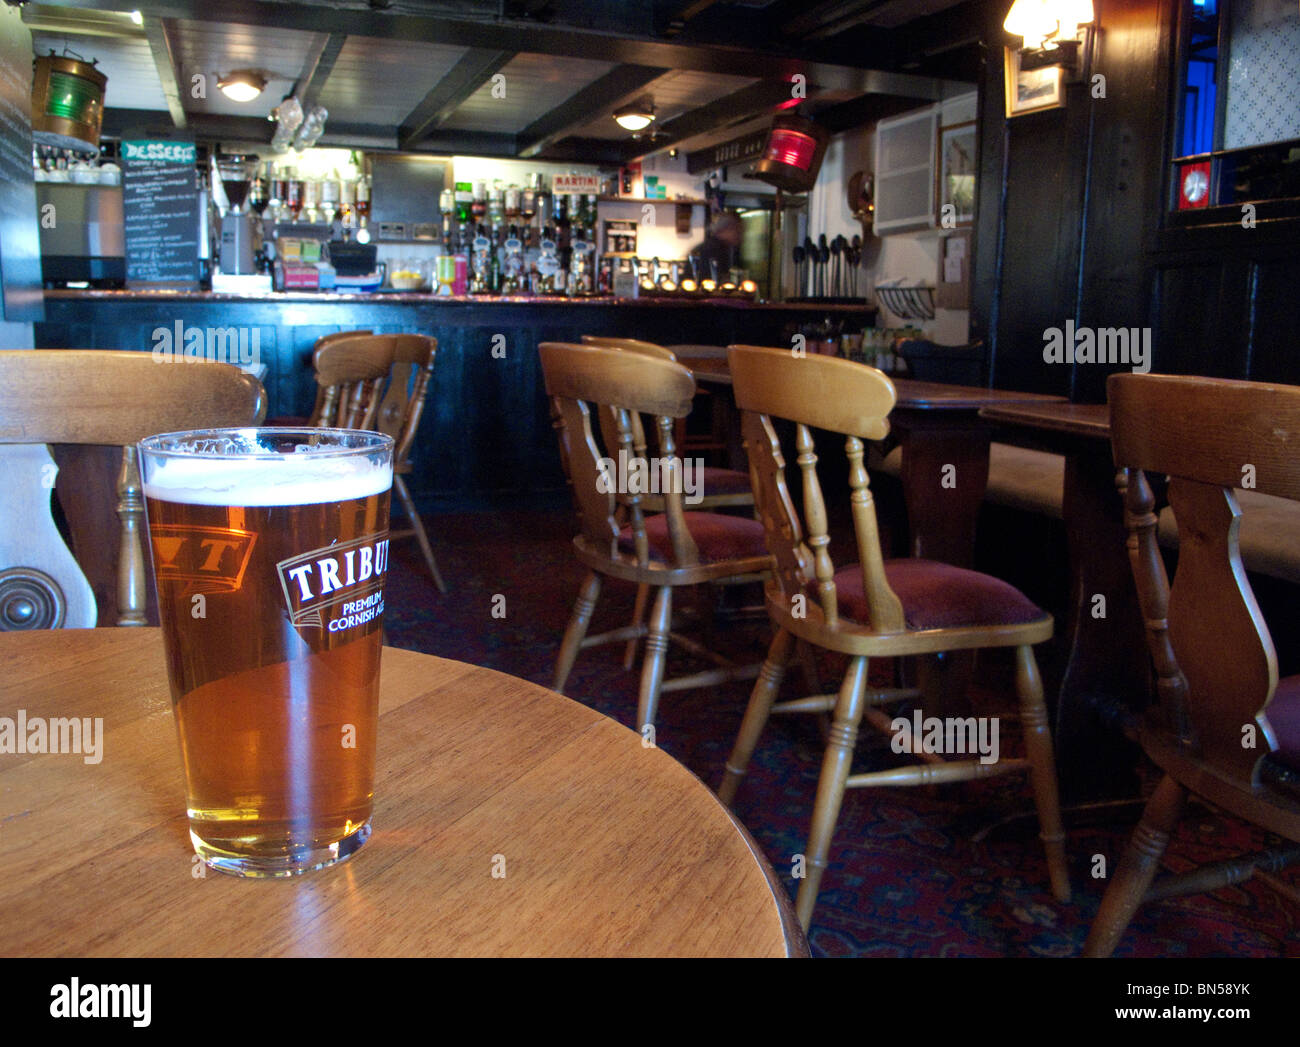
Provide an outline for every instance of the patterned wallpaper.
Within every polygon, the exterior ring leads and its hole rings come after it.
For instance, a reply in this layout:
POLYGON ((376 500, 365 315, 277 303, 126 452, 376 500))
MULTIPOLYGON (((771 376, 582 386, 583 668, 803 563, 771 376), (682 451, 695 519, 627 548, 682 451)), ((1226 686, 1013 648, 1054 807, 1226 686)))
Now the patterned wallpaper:
POLYGON ((1300 11, 1295 0, 1234 0, 1231 6, 1230 53, 1223 148, 1230 149, 1263 144, 1300 137, 1300 11))

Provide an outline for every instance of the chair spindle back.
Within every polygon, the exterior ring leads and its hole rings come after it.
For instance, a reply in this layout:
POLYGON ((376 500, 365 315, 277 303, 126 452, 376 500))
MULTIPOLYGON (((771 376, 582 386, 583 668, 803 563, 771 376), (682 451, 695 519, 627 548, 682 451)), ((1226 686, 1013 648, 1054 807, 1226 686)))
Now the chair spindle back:
POLYGON ((403 469, 407 467, 430 383, 437 349, 437 338, 415 334, 401 334, 394 336, 394 357, 389 384, 377 411, 376 428, 394 439, 394 469, 403 469))
POLYGON ((775 577, 786 600, 805 593, 806 585, 815 584, 818 607, 827 627, 836 627, 839 614, 825 500, 818 474, 813 428, 845 434, 849 469, 850 499, 858 554, 874 632, 891 633, 905 629, 902 605, 886 580, 873 499, 865 467, 863 439, 882 439, 889 433, 887 417, 897 397, 888 377, 874 368, 831 357, 816 356, 796 357, 786 349, 731 345, 728 354, 737 406, 744 412, 742 422, 757 512, 776 563, 775 577), (786 481, 786 463, 773 418, 794 422, 796 460, 802 490, 803 520, 796 511, 786 481))
POLYGON ((316 426, 359 429, 372 429, 379 409, 380 390, 392 367, 395 351, 396 335, 358 335, 325 342, 315 350, 313 363, 318 384, 325 392, 316 426))
POLYGON ((686 526, 680 472, 682 464, 675 454, 672 420, 689 414, 695 389, 694 379, 684 367, 666 360, 612 349, 563 343, 541 343, 539 350, 566 474, 571 485, 586 539, 616 558, 621 526, 620 502, 627 510, 638 564, 649 564, 649 547, 645 532, 642 493, 632 488, 622 493, 595 441, 591 408, 610 415, 612 431, 606 437, 608 455, 617 471, 620 460, 644 463, 646 478, 658 472, 675 567, 698 563, 698 552, 686 526), (637 412, 655 417, 658 432, 659 468, 637 451, 631 417, 637 412))

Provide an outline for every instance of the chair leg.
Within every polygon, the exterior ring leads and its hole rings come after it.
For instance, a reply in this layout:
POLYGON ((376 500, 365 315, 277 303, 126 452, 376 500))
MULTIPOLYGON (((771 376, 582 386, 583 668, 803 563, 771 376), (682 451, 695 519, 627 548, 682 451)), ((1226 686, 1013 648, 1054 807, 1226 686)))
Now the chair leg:
POLYGON ((447 588, 438 568, 426 531, 402 476, 394 475, 394 486, 406 514, 410 520, 422 554, 434 582, 440 593, 447 593, 447 588))
POLYGON ((869 659, 858 655, 852 659, 841 686, 818 786, 806 857, 805 877, 800 885, 796 901, 796 912, 805 933, 809 928, 822 877, 828 862, 829 847, 841 807, 865 703, 869 659))
POLYGON ((1157 787, 1146 807, 1106 892, 1085 944, 1083 955, 1089 957, 1105 957, 1111 955, 1143 899, 1158 869, 1160 859, 1181 816, 1187 791, 1168 774, 1157 787))
POLYGON ((718 795, 723 805, 731 805, 762 731, 765 726, 785 673, 791 639, 790 633, 784 629, 779 629, 770 646, 767 656, 756 681, 731 754, 726 763, 723 779, 718 790, 718 795))
POLYGON ((813 645, 801 639, 796 642, 796 652, 809 694, 822 694, 822 688, 817 663, 817 652, 813 645))
POLYGON ((1069 902, 1071 895, 1052 742, 1041 680, 1032 647, 1024 644, 1016 649, 1016 685, 1025 744, 1030 767, 1030 775, 1053 895, 1059 902, 1069 902))
MULTIPOLYGON (((645 583, 638 583, 633 612, 632 625, 639 628, 644 622, 648 600, 649 585, 645 583)), ((624 669, 631 669, 635 661, 639 639, 634 637, 627 642, 625 649, 623 665, 624 669)))
POLYGON ((552 686, 555 691, 562 693, 590 623, 593 612, 600 594, 602 581, 600 574, 592 570, 586 578, 575 603, 574 610, 564 636, 558 656, 552 686))
POLYGON ((672 586, 662 586, 658 590, 650 616, 643 669, 640 686, 636 729, 641 732, 647 724, 652 725, 657 713, 657 707, 666 666, 672 610, 672 586))

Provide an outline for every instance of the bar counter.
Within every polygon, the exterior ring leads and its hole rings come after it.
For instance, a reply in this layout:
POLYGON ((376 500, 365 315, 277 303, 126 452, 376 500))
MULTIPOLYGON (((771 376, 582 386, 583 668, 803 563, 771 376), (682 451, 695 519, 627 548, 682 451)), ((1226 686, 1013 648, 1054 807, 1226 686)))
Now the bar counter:
POLYGON ((564 486, 535 346, 542 341, 578 341, 583 334, 633 337, 663 344, 725 345, 738 342, 787 346, 800 326, 830 320, 863 327, 874 322, 875 307, 824 303, 761 303, 742 299, 588 298, 463 296, 399 293, 270 292, 261 294, 143 290, 46 290, 44 322, 34 325, 37 348, 85 348, 148 351, 183 348, 201 330, 207 356, 225 349, 226 357, 265 364, 270 417, 308 416, 316 397, 310 357, 316 339, 336 331, 363 328, 380 333, 417 332, 436 336, 439 348, 425 413, 417 439, 416 468, 409 485, 421 511, 460 510, 515 504, 520 495, 561 497, 564 486))

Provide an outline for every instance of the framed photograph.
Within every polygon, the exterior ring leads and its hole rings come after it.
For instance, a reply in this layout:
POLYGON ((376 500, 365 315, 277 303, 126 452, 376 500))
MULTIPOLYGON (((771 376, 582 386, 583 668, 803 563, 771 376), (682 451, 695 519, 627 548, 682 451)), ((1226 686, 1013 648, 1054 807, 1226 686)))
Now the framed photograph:
POLYGON ((1020 68, 1020 51, 1010 48, 1004 48, 1006 114, 1008 118, 1032 112, 1064 106, 1064 92, 1063 87, 1064 71, 1061 66, 1051 66, 1039 69, 1025 71, 1020 68))
POLYGON ((942 228, 970 226, 974 221, 976 176, 976 121, 940 128, 938 135, 938 159, 936 193, 937 210, 942 228))

